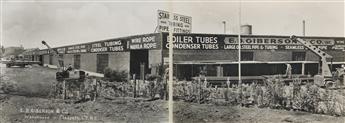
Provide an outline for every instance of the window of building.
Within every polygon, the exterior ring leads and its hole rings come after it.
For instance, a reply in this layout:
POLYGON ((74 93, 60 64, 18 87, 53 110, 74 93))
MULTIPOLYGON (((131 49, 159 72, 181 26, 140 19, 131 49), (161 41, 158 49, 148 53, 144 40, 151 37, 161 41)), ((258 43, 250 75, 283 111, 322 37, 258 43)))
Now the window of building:
POLYGON ((97 73, 104 73, 104 69, 108 67, 109 63, 109 55, 107 54, 97 54, 97 73))
POLYGON ((306 56, 306 52, 292 52, 292 60, 295 61, 304 61, 306 56))
POLYGON ((241 52, 241 61, 253 61, 254 59, 254 57, 253 52, 241 52))

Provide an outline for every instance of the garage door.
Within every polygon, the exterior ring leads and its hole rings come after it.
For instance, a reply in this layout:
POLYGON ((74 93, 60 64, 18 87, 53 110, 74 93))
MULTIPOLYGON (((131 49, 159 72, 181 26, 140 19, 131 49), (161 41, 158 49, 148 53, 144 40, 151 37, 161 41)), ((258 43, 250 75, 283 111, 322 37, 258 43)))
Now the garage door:
POLYGON ((97 73, 104 73, 104 69, 108 67, 109 62, 109 58, 108 54, 97 54, 97 73))

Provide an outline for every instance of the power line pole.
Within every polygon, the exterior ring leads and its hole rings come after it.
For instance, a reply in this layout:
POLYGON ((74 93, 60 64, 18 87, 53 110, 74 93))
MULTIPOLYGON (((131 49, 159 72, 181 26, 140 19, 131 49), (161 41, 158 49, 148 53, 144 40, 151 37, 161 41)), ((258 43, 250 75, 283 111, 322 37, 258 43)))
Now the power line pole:
POLYGON ((239 30, 238 34, 239 32, 238 37, 238 82, 240 89, 240 100, 242 104, 242 87, 241 72, 241 0, 239 3, 239 30))
MULTIPOLYGON (((169 48, 169 56, 168 72, 169 70, 168 75, 168 107, 169 111, 168 113, 169 119, 169 123, 173 123, 174 122, 173 117, 173 31, 174 27, 173 26, 169 24, 169 48)), ((173 10, 171 2, 169 5, 169 11, 170 9, 169 16, 169 21, 172 22, 173 18, 173 10)))

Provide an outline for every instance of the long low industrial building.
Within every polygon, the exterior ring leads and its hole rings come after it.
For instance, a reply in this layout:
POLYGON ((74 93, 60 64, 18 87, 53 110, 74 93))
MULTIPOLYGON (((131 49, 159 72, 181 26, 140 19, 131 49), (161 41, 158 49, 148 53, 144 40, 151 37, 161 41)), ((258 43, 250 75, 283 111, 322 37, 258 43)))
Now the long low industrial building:
MULTIPOLYGON (((136 74, 138 78, 147 74, 159 74, 162 70, 162 66, 168 62, 168 33, 154 33, 150 34, 138 35, 104 40, 53 48, 63 55, 64 62, 65 66, 71 64, 74 68, 90 72, 102 74, 107 67, 115 70, 126 71, 130 75, 136 74)), ((174 60, 174 73, 177 79, 182 80, 189 80, 193 77, 198 76, 201 70, 206 70, 206 76, 238 76, 238 35, 212 34, 178 33, 173 35, 174 60)), ((242 76, 256 76, 281 74, 285 73, 286 64, 292 65, 292 74, 314 75, 319 73, 320 57, 298 42, 290 39, 289 36, 263 35, 241 35, 241 56, 242 76)), ((309 37, 300 37, 334 57, 327 61, 333 71, 342 64, 345 64, 345 37, 309 37)), ((46 66, 56 65, 58 63, 56 58, 46 49, 36 51, 28 52, 24 55, 34 61, 40 61, 46 66)))

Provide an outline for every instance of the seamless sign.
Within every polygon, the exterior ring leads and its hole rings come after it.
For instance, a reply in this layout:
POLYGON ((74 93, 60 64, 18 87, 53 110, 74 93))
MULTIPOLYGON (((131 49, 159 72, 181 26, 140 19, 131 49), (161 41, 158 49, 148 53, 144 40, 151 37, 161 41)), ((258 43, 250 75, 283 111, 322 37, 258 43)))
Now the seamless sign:
POLYGON ((169 26, 172 26, 172 29, 173 33, 191 33, 192 29, 192 17, 178 14, 172 13, 166 11, 158 10, 158 28, 159 32, 169 32, 170 29, 169 26), (172 21, 169 20, 170 16, 172 16, 172 21))

